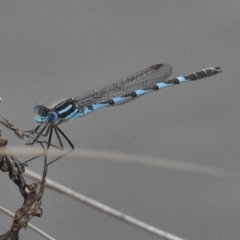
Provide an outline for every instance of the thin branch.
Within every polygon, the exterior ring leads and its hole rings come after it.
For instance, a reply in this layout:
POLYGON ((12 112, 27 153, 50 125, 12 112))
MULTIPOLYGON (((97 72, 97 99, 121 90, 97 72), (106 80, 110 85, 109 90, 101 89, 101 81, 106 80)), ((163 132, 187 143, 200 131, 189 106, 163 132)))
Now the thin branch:
MULTIPOLYGON (((27 226, 34 231, 40 235, 44 237, 49 240, 56 240, 38 228, 33 225, 29 223, 28 224, 27 226)), ((1 206, 0 207, 0 211, 1 211, 7 215, 13 218, 14 216, 14 214, 12 212, 1 206)))
MULTIPOLYGON (((71 156, 80 156, 84 157, 101 159, 115 161, 125 162, 140 163, 145 165, 166 168, 180 171, 189 172, 213 176, 234 179, 239 179, 239 175, 233 172, 218 168, 210 166, 206 166, 201 164, 187 163, 178 160, 178 161, 153 157, 148 156, 118 153, 107 151, 100 151, 88 149, 75 149, 74 152, 71 152, 71 156)), ((17 128, 13 125, 11 121, 1 116, 0 117, 0 122, 5 126, 14 132, 18 137, 22 139, 26 136, 35 139, 36 141, 38 140, 31 136, 27 133, 17 128)), ((25 148, 21 150, 23 150, 24 155, 27 151, 30 154, 37 150, 32 150, 25 148)), ((52 149, 50 154, 58 154, 60 152, 52 149)), ((49 154, 45 150, 44 154, 49 154)), ((39 156, 43 155, 42 151, 39 156)), ((37 142, 41 144, 40 140, 37 142)), ((23 152, 18 152, 18 154, 23 152)), ((1 97, 0 100, 1 103, 1 97)))
MULTIPOLYGON (((78 201, 96 209, 100 211, 127 223, 135 226, 143 230, 153 234, 164 239, 171 240, 183 240, 183 239, 166 232, 147 224, 132 217, 116 210, 109 207, 103 204, 85 196, 73 190, 55 182, 47 178, 46 183, 47 187, 48 187, 56 191, 64 194, 78 201)), ((26 170, 25 175, 35 180, 39 181, 41 180, 41 176, 32 171, 28 170, 26 170)))
MULTIPOLYGON (((139 164, 144 165, 150 167, 154 167, 172 170, 175 171, 180 171, 188 173, 193 173, 226 179, 240 180, 240 177, 237 171, 232 171, 225 169, 208 165, 192 163, 179 160, 166 159, 162 158, 152 157, 154 156, 132 154, 122 153, 110 151, 97 150, 93 149, 85 149, 77 148, 69 154, 69 157, 75 157, 79 158, 79 157, 83 158, 116 162, 131 164, 139 164)), ((20 147, 12 146, 11 151, 15 154, 24 156, 29 155, 34 155, 40 154, 44 153, 35 148, 24 147, 20 147)), ((47 154, 51 156, 59 156, 59 150, 52 149, 47 154)))

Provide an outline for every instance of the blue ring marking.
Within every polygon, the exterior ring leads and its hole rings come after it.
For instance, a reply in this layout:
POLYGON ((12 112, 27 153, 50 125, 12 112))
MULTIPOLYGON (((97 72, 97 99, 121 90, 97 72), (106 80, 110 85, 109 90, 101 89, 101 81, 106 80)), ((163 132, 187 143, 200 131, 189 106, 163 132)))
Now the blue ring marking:
POLYGON ((109 106, 109 104, 107 103, 103 104, 99 103, 100 104, 93 104, 91 105, 93 109, 94 110, 90 110, 88 109, 89 113, 90 112, 97 110, 101 108, 109 106))
POLYGON ((137 97, 139 97, 149 92, 154 91, 152 90, 148 90, 138 89, 140 90, 136 90, 135 92, 137 95, 137 97))
POLYGON ((176 78, 178 79, 180 83, 188 82, 190 80, 188 80, 182 76, 176 78))
POLYGON ((116 97, 114 98, 111 99, 114 101, 114 104, 121 102, 129 98, 130 97, 116 97))
POLYGON ((63 109, 59 111, 58 110, 58 114, 61 114, 67 111, 72 108, 72 104, 63 109))
POLYGON ((114 101, 114 104, 119 103, 130 98, 133 98, 131 97, 116 97, 111 99, 114 101))
POLYGON ((172 85, 174 84, 167 84, 163 82, 155 84, 159 87, 159 89, 167 87, 172 85))

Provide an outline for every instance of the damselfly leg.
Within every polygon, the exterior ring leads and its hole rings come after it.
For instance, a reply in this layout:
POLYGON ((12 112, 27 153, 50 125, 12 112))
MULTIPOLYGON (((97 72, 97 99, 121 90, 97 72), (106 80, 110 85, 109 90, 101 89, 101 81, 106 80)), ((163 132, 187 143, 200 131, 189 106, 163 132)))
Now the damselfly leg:
MULTIPOLYGON (((49 165, 54 162, 58 160, 64 156, 68 154, 72 151, 74 150, 74 146, 72 142, 70 140, 65 134, 58 126, 54 125, 53 124, 53 128, 57 137, 62 148, 61 150, 64 150, 64 147, 60 136, 62 136, 68 143, 71 148, 71 149, 66 152, 60 156, 49 162, 48 165, 49 165)), ((51 145, 51 140, 49 136, 48 149, 51 145)))
MULTIPOLYGON (((32 142, 29 142, 25 144, 28 145, 33 145, 37 142, 39 142, 38 139, 41 137, 47 137, 49 134, 50 129, 51 125, 50 123, 47 123, 43 125, 41 124, 40 124, 33 130, 25 131, 25 133, 29 133, 30 135, 28 136, 32 136, 32 139, 33 139, 32 142), (41 129, 41 131, 37 131, 40 129, 41 129), (35 134, 35 137, 33 137, 34 136, 35 134), (42 130, 41 128, 42 126, 42 130)), ((46 141, 40 141, 40 142, 44 142, 47 143, 46 141)))
MULTIPOLYGON (((51 147, 55 148, 59 150, 65 150, 65 148, 63 142, 64 139, 69 144, 70 148, 68 151, 56 158, 48 163, 48 165, 58 160, 69 153, 74 150, 74 146, 73 144, 63 131, 55 124, 48 123, 44 125, 38 125, 34 130, 30 131, 25 131, 28 132, 34 136, 32 142, 26 144, 29 145, 33 145, 36 143, 46 144, 46 148, 47 154, 49 149, 51 147), (52 139, 53 133, 55 133, 57 144, 52 144, 52 139), (48 140, 40 140, 40 137, 44 137, 44 138, 48 137, 48 140), (41 130, 39 131, 38 131, 41 127, 42 126, 43 126, 41 130)), ((43 155, 43 153, 27 160, 26 163, 31 161, 43 155)))

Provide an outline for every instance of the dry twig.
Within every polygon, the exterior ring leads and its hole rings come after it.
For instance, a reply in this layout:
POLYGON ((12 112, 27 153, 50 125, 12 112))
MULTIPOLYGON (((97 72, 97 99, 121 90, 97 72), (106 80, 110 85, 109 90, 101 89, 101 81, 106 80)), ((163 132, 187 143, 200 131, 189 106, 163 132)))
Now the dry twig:
POLYGON ((26 134, 25 135, 24 131, 20 130, 21 129, 16 128, 10 120, 5 118, 1 116, 0 117, 0 123, 1 123, 6 127, 11 130, 14 131, 15 134, 21 139, 23 139, 26 134))
POLYGON ((37 191, 38 187, 38 183, 35 183, 28 185, 25 180, 23 176, 25 169, 25 165, 20 162, 5 148, 7 144, 7 140, 1 138, 0 134, 0 146, 1 150, 0 157, 0 170, 4 172, 9 172, 9 176, 12 181, 18 186, 21 193, 24 199, 24 203, 16 212, 14 218, 13 223, 10 230, 4 234, 0 235, 0 240, 15 240, 19 239, 19 232, 21 228, 26 228, 28 223, 33 216, 41 217, 43 213, 42 207, 41 206, 41 202, 43 195, 46 183, 47 165, 47 158, 45 154, 44 159, 44 168, 41 182, 40 186, 39 191, 37 191))
MULTIPOLYGON (((47 179, 46 183, 48 188, 49 188, 65 195, 80 202, 98 210, 128 224, 130 224, 138 228, 154 235, 158 237, 160 237, 160 239, 173 240, 184 240, 184 239, 162 230, 148 224, 130 216, 114 209, 88 197, 81 194, 73 190, 53 181, 49 179, 47 179)), ((35 180, 39 180, 40 182, 41 176, 29 170, 27 170, 25 174, 27 176, 35 180)))

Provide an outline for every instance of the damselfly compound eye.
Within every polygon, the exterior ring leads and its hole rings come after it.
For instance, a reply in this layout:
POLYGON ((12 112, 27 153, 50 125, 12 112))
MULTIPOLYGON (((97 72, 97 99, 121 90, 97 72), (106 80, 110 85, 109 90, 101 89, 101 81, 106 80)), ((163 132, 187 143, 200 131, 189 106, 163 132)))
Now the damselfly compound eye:
POLYGON ((58 116, 55 112, 51 111, 49 113, 48 111, 47 118, 48 121, 53 123, 57 121, 58 120, 58 116))
POLYGON ((34 113, 37 114, 39 113, 39 109, 41 105, 42 104, 38 104, 34 106, 34 113))

